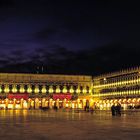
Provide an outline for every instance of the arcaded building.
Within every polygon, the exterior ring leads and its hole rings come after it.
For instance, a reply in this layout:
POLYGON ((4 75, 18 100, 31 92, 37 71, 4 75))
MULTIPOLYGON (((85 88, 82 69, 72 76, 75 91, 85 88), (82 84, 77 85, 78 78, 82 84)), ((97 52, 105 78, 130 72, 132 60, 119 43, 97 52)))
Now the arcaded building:
POLYGON ((58 108, 75 108, 84 109, 85 107, 90 108, 94 108, 104 110, 110 109, 111 105, 114 104, 120 103, 123 109, 136 108, 140 107, 140 67, 134 68, 112 73, 107 74, 94 77, 85 75, 64 75, 42 74, 26 74, 0 73, 0 109, 38 109, 43 107, 52 108, 55 106, 58 108))
POLYGON ((64 107, 73 108, 82 108, 86 105, 88 101, 85 99, 89 99, 91 94, 92 94, 92 77, 90 76, 82 76, 66 75, 36 74, 19 74, 1 73, 0 76, 0 108, 13 109, 37 109, 40 107, 46 107, 53 108, 55 104, 58 108, 66 108, 64 107))
POLYGON ((99 76, 93 78, 93 98, 96 102, 96 106, 100 109, 110 109, 110 107, 113 103, 114 104, 120 103, 124 109, 135 108, 140 108, 140 67, 136 67, 138 68, 133 68, 129 69, 107 74, 99 76))

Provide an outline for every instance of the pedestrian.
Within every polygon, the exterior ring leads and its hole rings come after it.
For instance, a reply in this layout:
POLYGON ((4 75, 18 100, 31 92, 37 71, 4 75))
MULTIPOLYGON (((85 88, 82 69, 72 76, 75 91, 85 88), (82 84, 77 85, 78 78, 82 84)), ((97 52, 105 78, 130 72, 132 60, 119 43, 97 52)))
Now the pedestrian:
POLYGON ((86 111, 86 106, 84 106, 84 111, 86 111))
POLYGON ((122 116, 121 115, 121 104, 119 102, 116 107, 116 115, 122 116))
POLYGON ((93 107, 90 107, 90 111, 92 115, 94 111, 93 107))
POLYGON ((115 116, 116 115, 116 111, 114 103, 111 107, 112 116, 115 116))
POLYGON ((54 104, 54 110, 57 111, 58 109, 57 104, 56 106, 56 101, 54 104))

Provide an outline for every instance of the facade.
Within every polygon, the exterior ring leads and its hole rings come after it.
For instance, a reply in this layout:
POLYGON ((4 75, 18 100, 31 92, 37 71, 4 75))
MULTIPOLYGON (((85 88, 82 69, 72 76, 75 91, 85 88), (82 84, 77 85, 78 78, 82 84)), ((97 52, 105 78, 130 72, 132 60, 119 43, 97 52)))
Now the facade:
POLYGON ((85 109, 85 107, 91 108, 90 107, 99 109, 104 110, 110 109, 113 103, 114 104, 120 103, 123 109, 134 108, 140 108, 140 68, 129 69, 117 72, 101 75, 96 77, 88 76, 82 75, 84 76, 72 75, 63 75, 41 74, 20 74, 0 73, 0 109, 36 109, 45 107, 50 108, 57 106, 57 108, 76 108, 85 109))
POLYGON ((121 71, 95 77, 93 79, 93 97, 95 100, 97 108, 102 109, 110 109, 111 105, 114 104, 120 103, 123 108, 123 109, 136 108, 140 108, 140 67, 136 67, 138 68, 134 68, 121 71))
POLYGON ((1 74, 0 75, 0 108, 9 109, 37 109, 40 107, 45 107, 54 108, 52 107, 56 106, 59 108, 66 108, 64 107, 73 108, 83 108, 87 102, 87 100, 83 97, 89 98, 89 97, 92 93, 92 77, 90 76, 82 76, 66 75, 62 75, 32 74, 15 74, 3 73, 1 74))

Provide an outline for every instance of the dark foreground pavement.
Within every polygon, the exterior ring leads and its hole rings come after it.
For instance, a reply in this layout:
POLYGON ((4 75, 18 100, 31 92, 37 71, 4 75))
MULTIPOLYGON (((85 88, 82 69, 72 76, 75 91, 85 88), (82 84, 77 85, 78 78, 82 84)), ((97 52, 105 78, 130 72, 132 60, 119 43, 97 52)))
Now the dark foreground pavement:
POLYGON ((105 111, 101 112, 97 112, 92 114, 87 112, 74 112, 72 111, 68 112, 63 110, 59 110, 56 112, 52 110, 51 111, 31 110, 0 110, 0 140, 56 140, 54 139, 61 140, 139 140, 140 138, 140 112, 124 113, 121 117, 117 116, 116 117, 112 117, 110 113, 105 111))

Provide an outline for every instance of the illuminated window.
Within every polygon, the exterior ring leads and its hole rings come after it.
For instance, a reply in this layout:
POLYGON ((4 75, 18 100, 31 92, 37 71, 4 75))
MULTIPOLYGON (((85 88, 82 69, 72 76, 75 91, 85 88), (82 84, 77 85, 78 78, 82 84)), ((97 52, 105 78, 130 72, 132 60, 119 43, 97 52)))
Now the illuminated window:
POLYGON ((45 85, 43 85, 42 90, 41 89, 42 93, 46 93, 47 91, 45 85))
POLYGON ((16 93, 17 91, 17 86, 15 85, 13 85, 12 90, 13 93, 16 93))
POLYGON ((10 91, 9 86, 7 84, 4 89, 4 92, 7 93, 10 91))
POLYGON ((32 91, 31 85, 28 85, 27 92, 29 93, 33 92, 32 91))
POLYGON ((74 91, 73 86, 71 86, 69 91, 70 93, 74 93, 74 91))
POLYGON ((20 85, 20 90, 19 88, 20 93, 24 93, 25 91, 24 86, 22 85, 20 85))
POLYGON ((49 89, 49 93, 53 93, 53 91, 54 91, 52 86, 50 86, 49 89))
POLYGON ((39 87, 40 86, 36 85, 34 91, 35 93, 39 93, 39 87))
POLYGON ((66 86, 64 86, 62 91, 63 93, 67 93, 67 89, 66 86))
POLYGON ((59 86, 57 86, 56 89, 56 93, 60 93, 61 91, 59 86))

